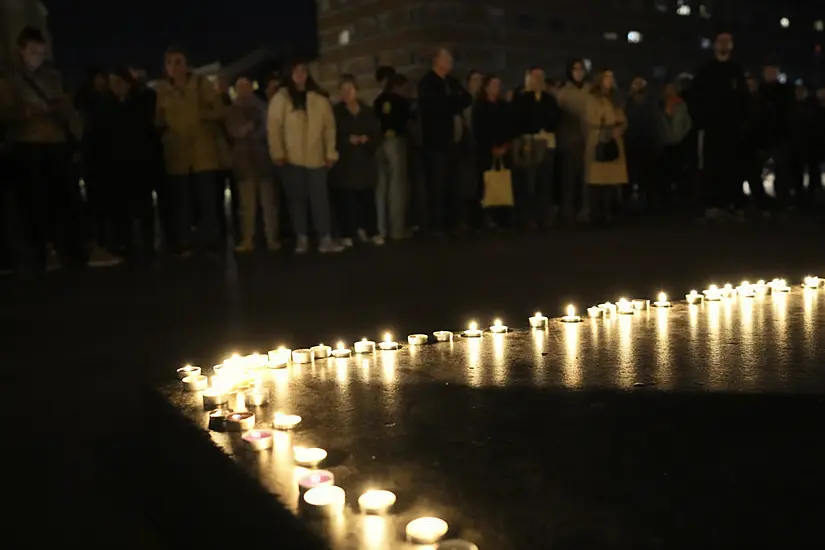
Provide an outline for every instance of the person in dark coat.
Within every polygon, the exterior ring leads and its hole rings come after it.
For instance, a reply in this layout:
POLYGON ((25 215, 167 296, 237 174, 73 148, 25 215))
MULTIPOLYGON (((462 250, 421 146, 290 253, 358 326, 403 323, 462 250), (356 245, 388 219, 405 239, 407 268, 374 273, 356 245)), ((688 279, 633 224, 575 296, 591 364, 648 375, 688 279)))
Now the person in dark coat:
POLYGON ((632 80, 628 99, 624 107, 628 122, 625 142, 628 172, 632 189, 644 198, 645 204, 653 210, 658 206, 661 198, 665 193, 658 187, 663 184, 658 179, 656 169, 662 150, 658 124, 659 120, 656 100, 648 90, 648 82, 643 78, 638 76, 632 80))
POLYGON ((700 159, 703 172, 703 186, 705 217, 709 220, 723 220, 729 218, 732 207, 735 219, 743 219, 744 197, 742 186, 743 179, 741 158, 744 135, 752 100, 748 90, 743 69, 737 62, 731 59, 733 48, 733 38, 730 31, 723 28, 716 36, 714 57, 699 70, 692 83, 690 108, 692 120, 700 133, 701 145, 700 159))
POLYGON ((821 132, 818 106, 815 99, 811 97, 804 83, 800 82, 795 87, 794 100, 789 109, 787 123, 790 154, 788 160, 789 189, 778 190, 780 200, 789 205, 789 191, 793 188, 795 205, 798 211, 810 210, 814 200, 818 198, 818 191, 822 188, 820 164, 821 160, 820 141, 821 132), (804 177, 807 172, 808 178, 808 187, 804 187, 804 177))
POLYGON ((357 97, 357 85, 352 75, 344 75, 339 86, 341 100, 333 109, 336 125, 336 142, 339 158, 330 173, 330 184, 332 191, 334 208, 342 245, 351 247, 356 236, 363 242, 370 241, 376 245, 384 245, 384 239, 377 231, 375 191, 378 185, 378 169, 376 155, 381 139, 381 126, 372 109, 357 97))

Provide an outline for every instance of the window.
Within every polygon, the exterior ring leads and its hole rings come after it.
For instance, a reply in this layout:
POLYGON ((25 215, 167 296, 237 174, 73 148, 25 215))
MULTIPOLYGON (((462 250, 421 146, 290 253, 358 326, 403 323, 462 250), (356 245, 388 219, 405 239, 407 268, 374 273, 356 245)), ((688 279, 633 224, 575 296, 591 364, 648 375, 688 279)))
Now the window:
POLYGON ((642 35, 640 32, 636 31, 630 31, 627 35, 627 41, 630 43, 640 43, 642 40, 642 35))
POLYGON ((700 44, 701 48, 705 50, 709 50, 711 47, 712 43, 711 39, 705 37, 701 37, 703 38, 700 38, 700 44))
POLYGON ((825 24, 822 20, 818 20, 814 22, 814 29, 818 32, 823 32, 824 29, 825 31, 825 24))
POLYGON ((338 44, 342 46, 348 45, 350 43, 351 35, 350 31, 348 30, 343 30, 339 33, 338 40, 338 44))
POLYGON ((685 0, 679 0, 677 6, 677 14, 680 16, 691 16, 691 10, 690 6, 685 3, 685 0))
POLYGON ((618 36, 618 34, 614 32, 605 32, 603 36, 605 40, 609 40, 613 41, 617 40, 618 36))
POLYGON ((782 26, 780 27, 787 28, 790 26, 790 22, 788 18, 783 18, 780 20, 780 24, 782 26))

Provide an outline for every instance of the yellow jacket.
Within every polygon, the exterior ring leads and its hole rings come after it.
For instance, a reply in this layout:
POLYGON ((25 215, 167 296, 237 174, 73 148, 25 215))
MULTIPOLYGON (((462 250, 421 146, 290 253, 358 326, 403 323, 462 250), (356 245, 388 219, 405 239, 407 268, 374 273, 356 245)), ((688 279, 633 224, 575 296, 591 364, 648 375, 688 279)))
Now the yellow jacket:
POLYGON ((191 172, 201 172, 216 171, 223 168, 228 151, 227 139, 223 128, 225 108, 220 96, 212 83, 201 75, 192 75, 183 86, 176 86, 166 79, 158 83, 157 90, 157 121, 163 132, 162 140, 167 170, 171 175, 185 175, 191 172))
POLYGON ((271 100, 268 110, 267 130, 270 155, 273 161, 283 160, 293 165, 309 168, 321 168, 328 161, 334 162, 339 158, 336 146, 336 126, 330 102, 325 96, 313 91, 307 91, 306 110, 294 110, 288 89, 282 88, 271 100))

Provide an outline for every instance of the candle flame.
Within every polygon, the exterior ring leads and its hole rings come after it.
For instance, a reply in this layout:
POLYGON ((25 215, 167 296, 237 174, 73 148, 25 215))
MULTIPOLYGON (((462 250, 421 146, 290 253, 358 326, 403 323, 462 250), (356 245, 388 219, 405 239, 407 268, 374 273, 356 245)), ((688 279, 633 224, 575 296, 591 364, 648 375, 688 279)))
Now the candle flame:
POLYGON ((708 290, 709 290, 713 292, 719 291, 717 285, 710 285, 708 290))
POLYGON ((499 327, 503 326, 502 325, 502 321, 499 319, 495 319, 494 324, 494 326, 499 327))
POLYGON ((340 341, 339 341, 337 345, 337 349, 342 351, 346 348, 344 348, 344 343, 340 341))
POLYGON ((261 433, 257 431, 253 431, 249 433, 252 438, 259 438, 261 437, 261 433))
POLYGON ((620 298, 619 300, 619 304, 625 305, 629 302, 624 298, 620 298))
POLYGON ((469 325, 469 330, 475 331, 476 329, 477 331, 478 326, 476 322, 471 322, 469 325))
POLYGON ((541 313, 540 311, 536 311, 535 316, 536 318, 540 318, 541 317, 541 313))
POLYGON ((392 342, 392 335, 390 332, 386 332, 384 335, 384 341, 388 343, 391 342, 392 342))
POLYGON ((361 341, 363 342, 367 342, 368 341, 366 337, 363 337, 361 341))
POLYGON ((746 288, 749 287, 750 287, 750 283, 746 280, 741 283, 741 286, 746 288))
POLYGON ((575 316, 575 307, 571 304, 569 305, 568 305, 566 309, 567 315, 568 317, 572 317, 575 316))
POLYGON ((757 281, 757 285, 765 285, 765 281, 760 279, 760 280, 757 281))
POLYGON ((666 293, 662 292, 661 291, 658 295, 658 301, 661 302, 665 302, 667 301, 667 297, 666 293))

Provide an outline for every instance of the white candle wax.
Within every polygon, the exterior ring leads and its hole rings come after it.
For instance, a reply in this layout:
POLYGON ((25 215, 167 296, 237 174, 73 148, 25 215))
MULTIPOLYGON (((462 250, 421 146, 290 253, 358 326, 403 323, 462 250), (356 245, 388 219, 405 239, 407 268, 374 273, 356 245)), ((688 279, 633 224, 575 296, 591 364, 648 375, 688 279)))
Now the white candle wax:
POLYGON ((470 338, 477 338, 482 336, 483 332, 478 329, 477 323, 471 322, 468 327, 468 329, 463 332, 463 336, 470 338))
POLYGON ((490 332, 495 334, 499 334, 508 332, 508 327, 501 322, 503 321, 496 319, 493 324, 490 328, 490 332))
POLYGON ((227 403, 230 397, 220 388, 211 387, 213 388, 208 388, 202 392, 203 405, 204 409, 211 410, 227 403))
POLYGON ((705 290, 704 289, 703 294, 706 300, 711 301, 720 301, 722 297, 722 293, 716 285, 712 285, 705 290))
POLYGON ((439 331, 433 332, 437 342, 449 342, 453 341, 453 334, 451 331, 447 331, 441 330, 443 331, 439 331))
POLYGON ((771 291, 775 293, 786 293, 790 292, 790 288, 787 284, 786 280, 782 279, 774 279, 770 284, 771 291))
POLYGON ((305 503, 312 511, 327 514, 336 514, 341 512, 345 504, 346 497, 345 492, 342 488, 334 485, 322 485, 308 490, 303 497, 305 503))
POLYGON ((568 305, 566 309, 566 315, 561 318, 561 321, 565 323, 577 323, 582 321, 580 316, 576 315, 576 311, 574 305, 568 305))
POLYGON ((548 321, 548 317, 544 316, 539 312, 536 312, 535 315, 529 318, 529 323, 532 328, 537 328, 542 329, 547 327, 548 321))
POLYGON ((619 314, 626 315, 630 315, 634 314, 636 310, 631 302, 628 301, 622 297, 615 305, 619 314))
POLYGON ((351 350, 345 347, 343 343, 339 342, 336 347, 332 352, 333 357, 341 359, 343 358, 347 358, 351 356, 351 350))
POLYGON ((654 307, 661 308, 667 308, 671 307, 671 303, 668 300, 666 293, 660 292, 658 295, 657 300, 653 303, 654 307))
POLYGON ((391 333, 385 333, 383 341, 378 344, 380 349, 384 351, 391 351, 398 350, 399 346, 397 342, 393 341, 391 333))
POLYGON ((596 306, 595 306, 587 308, 588 316, 591 318, 598 318, 604 316, 605 312, 605 310, 600 307, 596 306))
POLYGON ((471 542, 465 540, 457 539, 448 540, 442 541, 437 545, 435 550, 479 550, 478 546, 471 542))
POLYGON ((273 433, 268 430, 252 430, 242 434, 242 438, 250 449, 257 451, 261 451, 272 448, 274 439, 273 433))
POLYGON ((686 300, 688 304, 696 304, 702 302, 704 299, 704 295, 699 293, 695 290, 691 290, 686 296, 686 300))
POLYGON ((293 447, 293 455, 295 463, 301 466, 312 468, 316 466, 327 457, 327 452, 323 449, 319 448, 293 447))
POLYGON ((269 400, 269 393, 264 389, 253 389, 245 392, 244 397, 245 402, 248 406, 259 407, 267 404, 269 400))
POLYGON ((803 287, 807 289, 817 289, 821 286, 821 281, 819 277, 813 276, 806 276, 803 281, 803 287))
POLYGON ((759 280, 754 286, 755 290, 756 290, 757 294, 764 295, 768 293, 769 289, 769 285, 763 280, 759 280))
POLYGON ((354 343, 354 347, 355 353, 360 354, 369 354, 374 352, 375 348, 375 342, 363 338, 362 340, 354 343))
POLYGON ((643 299, 632 299, 632 305, 635 310, 640 311, 644 310, 649 308, 649 300, 643 299))
POLYGON ((300 364, 307 364, 312 362, 313 358, 313 351, 310 349, 297 349, 292 352, 292 359, 293 363, 300 364))
POLYGON ((269 362, 270 366, 274 366, 285 365, 289 363, 291 359, 292 350, 284 347, 279 347, 278 349, 272 350, 268 352, 269 362))
POLYGON ((193 376, 187 376, 181 380, 183 387, 188 391, 202 391, 208 389, 208 377, 201 375, 195 375, 193 376))
POLYGON ((358 500, 359 507, 364 514, 376 514, 381 515, 386 514, 396 501, 396 495, 390 491, 382 490, 369 490, 362 494, 358 500))
POLYGON ((297 482, 300 492, 303 493, 316 487, 325 486, 334 486, 335 480, 333 473, 325 470, 313 470, 299 478, 297 482))
POLYGON ((448 530, 448 524, 443 519, 432 517, 420 517, 408 523, 405 529, 408 541, 413 544, 423 545, 434 544, 444 537, 448 530))
POLYGON ((412 334, 407 337, 408 344, 414 346, 423 345, 427 344, 428 340, 428 335, 424 334, 412 334))
POLYGON ((285 414, 277 411, 274 416, 273 424, 273 428, 277 430, 286 431, 294 429, 302 420, 301 416, 290 414, 285 414))
POLYGON ((226 416, 225 421, 227 431, 235 431, 242 432, 252 430, 255 425, 255 417, 254 413, 243 411, 238 411, 226 416))
POLYGON ((332 352, 332 348, 323 344, 319 344, 319 345, 311 347, 311 351, 314 359, 324 359, 329 358, 332 352))
POLYGON ((187 364, 183 367, 179 368, 176 372, 181 380, 190 376, 194 376, 201 375, 201 368, 199 367, 187 364))

